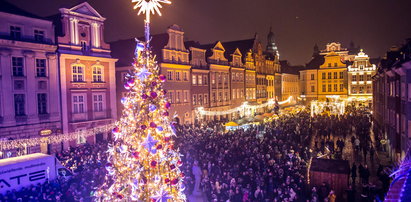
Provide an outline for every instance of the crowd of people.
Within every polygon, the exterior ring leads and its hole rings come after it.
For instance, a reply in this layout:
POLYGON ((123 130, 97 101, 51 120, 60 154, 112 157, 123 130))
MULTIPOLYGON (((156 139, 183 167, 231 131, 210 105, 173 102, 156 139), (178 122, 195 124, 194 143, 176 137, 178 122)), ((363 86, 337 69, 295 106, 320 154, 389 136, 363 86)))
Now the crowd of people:
POLYGON ((107 147, 107 142, 103 142, 96 144, 87 144, 71 148, 62 152, 56 153, 56 156, 63 165, 71 171, 64 176, 60 176, 55 180, 46 182, 42 184, 33 185, 29 187, 25 187, 20 190, 13 190, 1 195, 0 193, 0 201, 5 202, 14 202, 16 201, 29 202, 64 201, 70 202, 75 201, 92 201, 93 193, 96 187, 100 186, 103 182, 106 171, 104 167, 107 157, 106 153, 107 147))
MULTIPOLYGON (((307 169, 310 159, 318 157, 336 159, 343 159, 343 151, 352 137, 351 143, 356 152, 367 150, 363 154, 367 159, 367 152, 370 159, 374 158, 371 141, 369 137, 370 121, 363 113, 353 113, 341 116, 319 116, 311 117, 308 112, 282 115, 276 120, 258 125, 251 125, 247 128, 241 128, 234 131, 226 131, 222 122, 204 122, 200 125, 177 125, 176 146, 182 154, 183 166, 181 167, 186 175, 184 180, 186 187, 185 191, 187 196, 198 194, 212 202, 305 201, 319 202, 328 201, 335 201, 342 196, 337 194, 329 184, 324 183, 320 186, 310 187, 307 183, 307 169)), ((92 201, 94 191, 103 183, 106 174, 105 165, 107 157, 107 142, 96 144, 86 144, 55 154, 61 163, 73 173, 71 175, 19 190, 10 191, 0 197, 0 201, 92 201)), ((370 171, 365 161, 363 164, 351 165, 351 184, 343 197, 353 202, 356 198, 356 177, 360 176, 358 183, 369 185, 370 171)), ((389 183, 389 179, 380 167, 377 174, 381 181, 389 183)), ((367 201, 371 195, 369 190, 361 189, 361 195, 366 194, 367 201)))

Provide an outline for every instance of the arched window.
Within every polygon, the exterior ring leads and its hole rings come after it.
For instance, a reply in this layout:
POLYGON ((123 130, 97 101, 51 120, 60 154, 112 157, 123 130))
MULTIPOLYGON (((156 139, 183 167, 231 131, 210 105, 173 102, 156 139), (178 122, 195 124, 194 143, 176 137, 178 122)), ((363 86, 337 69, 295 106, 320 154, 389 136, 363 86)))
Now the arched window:
POLYGON ((73 65, 72 66, 72 81, 75 82, 84 82, 84 66, 80 64, 75 64, 73 65))
POLYGON ((103 66, 93 66, 93 82, 103 82, 103 66))

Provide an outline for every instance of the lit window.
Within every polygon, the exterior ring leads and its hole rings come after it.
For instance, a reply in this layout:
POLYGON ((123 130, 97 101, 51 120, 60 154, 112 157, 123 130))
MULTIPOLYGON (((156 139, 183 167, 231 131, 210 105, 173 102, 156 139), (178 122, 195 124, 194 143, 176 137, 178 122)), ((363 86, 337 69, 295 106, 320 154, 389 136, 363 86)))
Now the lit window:
POLYGON ((82 95, 74 95, 72 96, 73 104, 73 112, 74 114, 83 113, 85 112, 85 103, 84 96, 82 95))
POLYGON ((104 109, 104 101, 103 94, 94 94, 93 97, 93 102, 94 112, 102 112, 104 109))
POLYGON ((79 65, 73 65, 72 68, 72 72, 73 82, 83 82, 84 80, 84 67, 79 65))
POLYGON ((192 75, 192 84, 195 85, 197 84, 197 75, 192 75))
POLYGON ((198 85, 202 85, 203 83, 202 75, 199 75, 198 78, 198 85))
POLYGON ((94 66, 93 69, 93 81, 96 82, 102 82, 103 80, 103 67, 101 66, 94 66))
POLYGON ((173 71, 167 71, 167 80, 172 81, 173 79, 173 71))
POLYGON ((195 93, 193 96, 193 105, 197 105, 197 96, 195 93))

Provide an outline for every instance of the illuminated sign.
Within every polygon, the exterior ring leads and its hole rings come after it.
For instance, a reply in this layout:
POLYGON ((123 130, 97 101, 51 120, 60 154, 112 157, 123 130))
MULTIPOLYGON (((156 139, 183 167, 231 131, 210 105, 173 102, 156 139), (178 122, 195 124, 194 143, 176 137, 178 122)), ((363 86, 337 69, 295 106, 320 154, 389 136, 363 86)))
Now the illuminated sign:
POLYGON ((39 132, 41 136, 47 136, 52 134, 54 132, 50 129, 46 129, 42 130, 39 132))

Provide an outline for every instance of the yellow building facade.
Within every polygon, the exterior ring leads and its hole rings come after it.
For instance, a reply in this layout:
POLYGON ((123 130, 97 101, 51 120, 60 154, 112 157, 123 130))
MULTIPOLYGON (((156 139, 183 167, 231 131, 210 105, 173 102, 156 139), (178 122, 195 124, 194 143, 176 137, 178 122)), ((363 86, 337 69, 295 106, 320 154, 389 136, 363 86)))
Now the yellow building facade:
POLYGON ((332 51, 324 56, 324 63, 319 67, 318 72, 318 86, 317 84, 318 92, 318 100, 323 101, 328 99, 326 98, 334 97, 338 96, 339 98, 346 99, 348 96, 347 86, 348 88, 347 69, 346 64, 343 63, 340 55, 332 51))
POLYGON ((371 107, 372 101, 372 77, 376 71, 376 65, 370 63, 370 58, 361 50, 355 57, 353 64, 348 67, 348 100, 350 104, 357 106, 361 105, 371 107))

